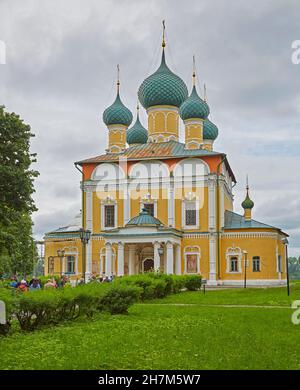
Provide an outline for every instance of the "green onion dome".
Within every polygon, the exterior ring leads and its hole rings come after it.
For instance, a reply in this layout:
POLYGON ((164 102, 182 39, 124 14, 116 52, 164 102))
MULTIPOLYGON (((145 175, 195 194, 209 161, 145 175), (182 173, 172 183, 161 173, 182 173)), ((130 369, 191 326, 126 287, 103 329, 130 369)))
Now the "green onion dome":
POLYGON ((163 50, 161 63, 157 71, 144 80, 139 89, 138 94, 139 99, 144 108, 148 109, 149 107, 159 105, 169 105, 178 107, 188 98, 188 90, 183 80, 169 69, 166 63, 164 50, 163 50))
POLYGON ((218 127, 208 119, 207 118, 204 122, 203 127, 203 139, 206 140, 214 140, 217 138, 218 134, 218 127))
POLYGON ((146 129, 141 123, 139 119, 139 114, 137 114, 137 118, 135 123, 132 127, 127 130, 127 142, 129 145, 136 144, 143 144, 147 143, 148 137, 148 133, 146 129))
POLYGON ((180 115, 183 120, 194 118, 198 118, 205 119, 207 118, 210 112, 208 104, 203 100, 199 97, 198 93, 197 93, 195 85, 194 85, 191 93, 189 97, 184 101, 180 107, 180 115))
POLYGON ((247 192, 245 200, 241 204, 244 209, 252 209, 254 206, 254 202, 250 199, 249 194, 248 188, 247 187, 247 192))
POLYGON ((131 124, 133 117, 131 112, 122 102, 119 95, 119 90, 116 97, 116 98, 113 104, 104 110, 103 115, 103 120, 106 125, 120 124, 125 126, 129 126, 131 124))
POLYGON ((162 223, 156 218, 150 215, 146 209, 144 208, 143 208, 139 215, 131 219, 126 225, 127 226, 162 226, 162 223))

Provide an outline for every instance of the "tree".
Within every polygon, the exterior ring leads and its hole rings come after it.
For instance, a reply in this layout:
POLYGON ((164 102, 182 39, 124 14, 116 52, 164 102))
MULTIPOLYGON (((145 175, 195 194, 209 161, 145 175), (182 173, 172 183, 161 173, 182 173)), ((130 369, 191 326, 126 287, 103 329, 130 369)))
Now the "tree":
POLYGON ((25 274, 32 271, 34 258, 31 215, 36 209, 32 196, 34 189, 34 179, 38 176, 38 172, 31 169, 31 164, 36 161, 36 154, 30 153, 30 139, 35 135, 31 133, 30 126, 24 123, 19 116, 14 113, 5 112, 4 107, 0 105, 0 273, 15 273, 17 272, 25 274))

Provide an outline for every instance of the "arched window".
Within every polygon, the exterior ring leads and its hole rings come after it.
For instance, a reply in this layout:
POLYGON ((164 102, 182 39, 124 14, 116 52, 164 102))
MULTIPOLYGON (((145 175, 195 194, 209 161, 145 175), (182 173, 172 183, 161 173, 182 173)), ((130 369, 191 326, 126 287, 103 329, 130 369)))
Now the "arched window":
POLYGON ((226 255, 226 272, 229 273, 241 273, 242 271, 242 256, 243 256, 241 248, 237 247, 229 247, 231 248, 227 248, 226 255))
POLYGON ((199 274, 200 272, 200 248, 197 246, 192 246, 188 247, 185 247, 184 251, 185 269, 185 273, 188 274, 199 274))
MULTIPOLYGON (((95 263, 93 273, 98 273, 96 270, 96 267, 98 271, 99 270, 99 274, 102 275, 106 273, 106 249, 105 247, 101 249, 100 254, 100 265, 99 269, 98 266, 95 263)), ((116 274, 116 255, 115 248, 112 248, 112 273, 115 274, 116 274)))

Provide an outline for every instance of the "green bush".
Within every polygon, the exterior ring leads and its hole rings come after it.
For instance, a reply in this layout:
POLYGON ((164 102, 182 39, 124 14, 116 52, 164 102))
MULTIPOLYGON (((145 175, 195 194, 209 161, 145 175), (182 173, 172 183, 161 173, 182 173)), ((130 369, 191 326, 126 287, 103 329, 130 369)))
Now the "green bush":
POLYGON ((189 291, 195 291, 200 289, 201 288, 202 278, 200 275, 185 275, 184 278, 184 287, 189 291))
POLYGON ((124 285, 140 287, 142 290, 140 298, 143 301, 148 299, 161 298, 166 296, 166 290, 167 286, 166 282, 162 279, 156 278, 149 274, 142 275, 138 275, 126 276, 121 279, 115 282, 124 285))
POLYGON ((107 291, 101 299, 101 302, 99 306, 99 310, 109 311, 112 315, 117 314, 128 314, 128 308, 132 305, 139 300, 142 290, 141 288, 133 286, 117 285, 107 291))

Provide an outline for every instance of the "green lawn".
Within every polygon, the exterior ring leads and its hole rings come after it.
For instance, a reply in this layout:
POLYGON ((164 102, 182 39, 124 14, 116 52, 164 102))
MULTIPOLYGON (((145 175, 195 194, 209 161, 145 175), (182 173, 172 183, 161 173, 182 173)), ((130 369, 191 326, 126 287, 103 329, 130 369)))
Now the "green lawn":
MULTIPOLYGON (((91 321, 83 320, 45 329, 29 334, 16 333, 0 340, 0 369, 6 369, 300 369, 300 325, 296 326, 291 323, 291 308, 231 308, 194 306, 158 305, 154 303, 133 305, 128 316, 119 316, 99 315, 91 321)), ((208 291, 205 296, 200 292, 179 294, 159 301, 160 303, 239 304, 268 304, 287 305, 288 301, 284 297, 285 289, 263 289, 208 291)), ((293 287, 293 297, 300 299, 300 285, 293 287)))
POLYGON ((300 299, 300 282, 295 282, 291 284, 290 291, 290 295, 288 298, 286 287, 262 288, 248 288, 246 289, 240 288, 217 290, 206 290, 206 294, 202 292, 186 292, 175 295, 171 295, 163 299, 153 301, 150 303, 168 303, 191 304, 198 304, 205 305, 203 304, 230 305, 258 305, 262 306, 265 305, 287 306, 291 306, 292 301, 300 299))

